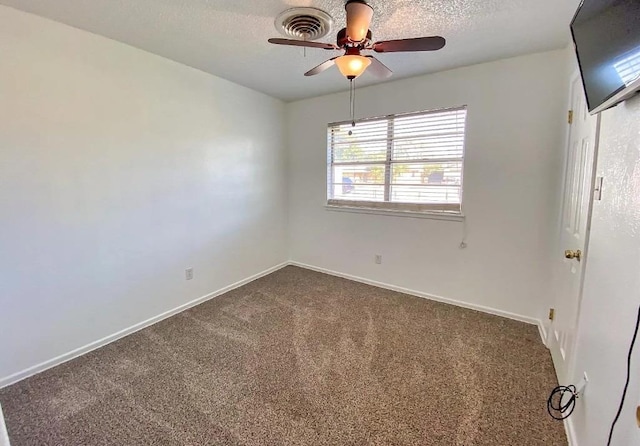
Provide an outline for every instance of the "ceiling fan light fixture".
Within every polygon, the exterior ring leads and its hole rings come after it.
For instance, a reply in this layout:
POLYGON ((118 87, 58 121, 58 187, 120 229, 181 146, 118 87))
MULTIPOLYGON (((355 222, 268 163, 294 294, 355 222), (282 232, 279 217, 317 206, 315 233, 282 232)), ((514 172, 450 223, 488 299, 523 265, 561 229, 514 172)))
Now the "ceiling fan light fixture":
POLYGON ((360 76, 366 69, 371 63, 371 61, 369 58, 359 55, 343 55, 334 60, 335 62, 343 76, 344 76, 348 79, 354 79, 360 76))
POLYGON ((347 35, 352 42, 361 42, 366 38, 373 15, 373 8, 363 1, 361 0, 350 0, 346 3, 345 8, 349 19, 347 25, 347 35))

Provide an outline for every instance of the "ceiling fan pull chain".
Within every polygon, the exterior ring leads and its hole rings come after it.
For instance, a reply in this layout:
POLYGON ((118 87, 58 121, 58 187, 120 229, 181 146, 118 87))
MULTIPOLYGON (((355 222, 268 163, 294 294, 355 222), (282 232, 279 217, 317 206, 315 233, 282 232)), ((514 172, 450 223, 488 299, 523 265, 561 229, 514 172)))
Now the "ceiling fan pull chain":
MULTIPOLYGON (((354 79, 350 79, 350 112, 351 118, 352 124, 351 122, 352 127, 355 127, 355 88, 354 79)), ((350 130, 347 134, 351 135, 354 133, 350 130)))

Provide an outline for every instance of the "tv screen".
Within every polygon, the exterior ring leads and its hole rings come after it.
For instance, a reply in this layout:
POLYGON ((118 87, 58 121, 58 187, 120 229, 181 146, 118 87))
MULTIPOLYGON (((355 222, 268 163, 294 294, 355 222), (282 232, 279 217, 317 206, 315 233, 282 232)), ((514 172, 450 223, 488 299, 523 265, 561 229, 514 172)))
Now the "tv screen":
POLYGON ((613 106, 636 92, 640 87, 640 0, 583 0, 571 24, 571 28, 590 113, 595 113, 613 106))

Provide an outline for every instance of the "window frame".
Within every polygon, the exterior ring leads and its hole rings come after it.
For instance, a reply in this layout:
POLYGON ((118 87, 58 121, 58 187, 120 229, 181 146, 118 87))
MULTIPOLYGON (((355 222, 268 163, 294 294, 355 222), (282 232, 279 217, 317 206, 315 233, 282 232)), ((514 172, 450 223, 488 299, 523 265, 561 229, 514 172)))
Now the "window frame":
POLYGON ((464 196, 464 171, 466 156, 468 113, 468 105, 435 109, 365 118, 355 120, 356 124, 374 121, 387 121, 387 144, 386 157, 384 161, 352 161, 334 162, 334 135, 331 129, 343 125, 350 125, 352 121, 343 121, 335 122, 327 124, 327 156, 326 209, 331 210, 354 212, 399 215, 450 220, 464 220, 463 208, 464 196), (462 156, 453 158, 424 158, 408 160, 393 159, 394 131, 394 119, 448 112, 455 112, 465 110, 465 120, 463 128, 462 156), (415 203, 390 201, 392 184, 392 169, 394 164, 426 164, 435 162, 439 163, 454 162, 460 162, 460 203, 415 203), (348 200, 331 198, 332 188, 334 184, 334 166, 350 166, 366 165, 381 166, 385 168, 384 183, 384 201, 348 200))

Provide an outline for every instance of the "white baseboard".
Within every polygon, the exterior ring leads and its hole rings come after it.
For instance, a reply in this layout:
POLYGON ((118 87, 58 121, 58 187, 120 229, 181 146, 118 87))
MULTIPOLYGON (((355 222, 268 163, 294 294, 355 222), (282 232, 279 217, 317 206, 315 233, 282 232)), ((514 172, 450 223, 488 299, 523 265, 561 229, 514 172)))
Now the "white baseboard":
POLYGON ((538 328, 541 338, 543 344, 548 348, 547 339, 548 334, 547 329, 543 321, 542 320, 538 320, 538 328))
POLYGON ((572 420, 571 418, 566 418, 568 419, 564 420, 564 425, 567 438, 569 446, 578 446, 578 442, 577 442, 572 420))
MULTIPOLYGON (((489 307, 434 295, 394 285, 331 270, 295 261, 290 261, 289 264, 295 266, 327 274, 386 289, 431 300, 495 315, 537 326, 542 337, 545 330, 542 322, 538 319, 509 312, 489 307)), ((546 336, 541 339, 545 344, 546 336)))
POLYGON ((1 405, 0 408, 0 446, 10 446, 8 434, 6 427, 2 410, 1 405))
POLYGON ((120 331, 76 349, 6 377, 0 379, 0 389, 87 353, 172 316, 204 302, 278 270, 288 265, 292 265, 378 287, 457 306, 483 312, 534 325, 538 327, 542 341, 546 344, 546 330, 541 320, 484 306, 434 295, 402 287, 347 274, 295 261, 288 261, 275 266, 230 285, 177 307, 120 331))
POLYGON ((275 266, 225 287, 172 309, 127 328, 81 347, 11 375, 0 379, 0 388, 8 386, 24 379, 73 359, 154 324, 172 316, 220 295, 237 288, 289 265, 288 261, 275 266))

